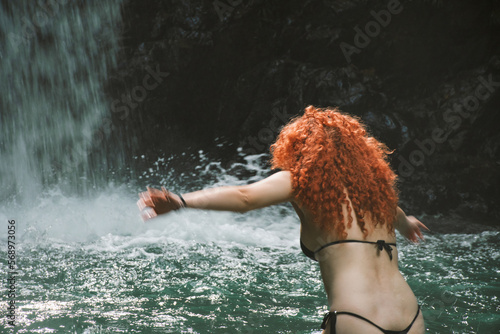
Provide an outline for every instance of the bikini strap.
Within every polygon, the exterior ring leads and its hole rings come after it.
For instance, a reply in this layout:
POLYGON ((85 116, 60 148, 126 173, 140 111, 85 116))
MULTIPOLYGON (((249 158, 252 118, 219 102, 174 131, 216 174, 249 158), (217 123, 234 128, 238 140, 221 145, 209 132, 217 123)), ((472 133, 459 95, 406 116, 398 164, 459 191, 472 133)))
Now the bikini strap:
POLYGON ((396 247, 396 243, 388 243, 383 240, 377 240, 376 242, 363 240, 340 240, 332 242, 326 244, 322 246, 313 253, 315 254, 319 252, 325 248, 330 246, 333 245, 343 243, 361 243, 372 244, 376 245, 381 252, 384 248, 388 254, 391 261, 393 257, 392 253, 392 249, 391 245, 396 247))
POLYGON ((402 334, 407 334, 416 320, 420 312, 420 305, 418 305, 417 313, 416 314, 414 318, 410 324, 405 330, 400 333, 402 334))
MULTIPOLYGON (((420 305, 418 305, 417 313, 408 327, 401 331, 397 331, 387 330, 379 326, 370 320, 364 317, 354 313, 350 312, 343 311, 337 312, 338 311, 332 312, 329 313, 335 313, 334 317, 335 319, 334 323, 336 323, 336 320, 337 315, 339 315, 343 314, 352 316, 365 321, 376 327, 378 329, 385 334, 407 334, 416 320, 420 312, 420 305)), ((335 333, 335 328, 333 328, 333 332, 331 327, 331 333, 335 333)))
POLYGON ((321 329, 326 329, 327 323, 329 320, 330 322, 330 334, 336 334, 336 330, 335 325, 336 327, 337 313, 339 312, 335 311, 333 311, 325 314, 323 321, 321 325, 321 329))
POLYGON ((343 311, 339 312, 336 312, 338 316, 339 314, 349 315, 365 321, 366 322, 367 322, 374 326, 384 333, 386 333, 386 330, 376 324, 370 320, 366 318, 355 313, 343 311))
POLYGON ((392 261, 393 256, 392 255, 392 247, 389 245, 395 245, 393 246, 397 245, 393 243, 387 243, 383 240, 377 240, 376 244, 380 252, 381 251, 384 249, 385 249, 388 254, 391 261, 392 261))

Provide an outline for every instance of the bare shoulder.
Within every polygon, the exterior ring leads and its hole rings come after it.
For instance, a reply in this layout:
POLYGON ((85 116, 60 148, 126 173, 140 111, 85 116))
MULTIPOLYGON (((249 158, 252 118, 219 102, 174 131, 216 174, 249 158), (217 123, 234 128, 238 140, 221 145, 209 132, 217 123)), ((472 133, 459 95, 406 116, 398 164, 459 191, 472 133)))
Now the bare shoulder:
POLYGON ((275 173, 264 179, 249 185, 250 187, 254 186, 255 187, 263 187, 261 186, 270 187, 277 187, 283 189, 290 189, 291 191, 291 173, 288 171, 282 171, 275 173))
POLYGON ((282 171, 275 173, 268 178, 274 177, 276 180, 280 180, 286 182, 291 182, 291 173, 288 171, 282 171))

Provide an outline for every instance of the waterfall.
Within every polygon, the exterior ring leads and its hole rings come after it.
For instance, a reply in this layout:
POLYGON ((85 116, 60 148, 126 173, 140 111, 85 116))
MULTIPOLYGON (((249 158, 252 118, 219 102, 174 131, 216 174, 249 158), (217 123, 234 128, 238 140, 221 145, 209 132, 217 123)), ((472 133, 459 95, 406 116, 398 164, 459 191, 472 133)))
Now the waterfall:
POLYGON ((108 73, 116 66, 121 19, 121 0, 101 1, 53 0, 36 1, 30 0, 0 1, 0 201, 13 196, 27 200, 50 185, 65 184, 71 191, 88 189, 99 183, 99 173, 108 168, 111 160, 119 160, 121 151, 118 146, 114 148, 112 158, 103 149, 109 144, 109 103, 105 90, 108 73))

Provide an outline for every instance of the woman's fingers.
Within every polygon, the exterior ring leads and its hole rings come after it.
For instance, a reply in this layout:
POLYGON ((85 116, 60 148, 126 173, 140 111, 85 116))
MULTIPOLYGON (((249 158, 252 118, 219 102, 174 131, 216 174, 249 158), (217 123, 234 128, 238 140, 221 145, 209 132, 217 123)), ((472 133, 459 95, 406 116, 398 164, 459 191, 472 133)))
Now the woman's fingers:
POLYGON ((139 199, 136 204, 141 212, 140 215, 144 222, 145 221, 156 217, 160 214, 168 212, 173 209, 167 206, 171 201, 170 193, 165 190, 164 191, 153 188, 147 187, 147 191, 139 193, 139 199))
POLYGON ((137 205, 140 211, 142 211, 146 206, 147 208, 147 206, 144 201, 143 199, 139 199, 137 202, 137 205))
POLYGON ((141 211, 141 217, 144 222, 150 219, 157 217, 157 214, 153 208, 147 207, 145 209, 141 211))
POLYGON ((423 223, 418 220, 416 222, 417 232, 418 230, 418 236, 419 236, 421 240, 425 240, 424 237, 423 232, 422 234, 422 229, 425 229, 426 231, 430 231, 423 223))
POLYGON ((146 192, 141 192, 139 195, 140 199, 138 203, 138 205, 141 210, 145 207, 150 207, 154 208, 156 204, 158 204, 159 200, 161 200, 165 198, 165 196, 163 192, 157 189, 148 187, 146 192))
POLYGON ((141 192, 139 195, 141 201, 142 200, 146 207, 147 206, 154 206, 153 199, 152 201, 151 195, 149 191, 145 192, 141 192))
POLYGON ((429 230, 423 223, 413 216, 408 216, 408 221, 410 224, 412 230, 411 233, 412 238, 409 240, 416 243, 418 243, 420 238, 420 240, 425 240, 421 229, 429 230))
POLYGON ((420 226, 421 227, 428 231, 430 231, 430 229, 425 226, 427 225, 425 225, 419 221, 418 222, 420 226))
POLYGON ((137 205, 139 209, 141 212, 140 214, 143 221, 147 221, 148 220, 156 217, 157 215, 156 210, 155 212, 154 208, 149 205, 146 204, 145 200, 141 198, 137 201, 137 205))
POLYGON ((147 221, 148 220, 156 217, 158 215, 154 209, 155 205, 154 201, 154 197, 159 195, 155 191, 158 191, 161 195, 161 191, 156 190, 157 189, 147 187, 147 191, 139 193, 140 198, 137 202, 138 207, 141 212, 140 215, 143 221, 147 221))
POLYGON ((141 212, 141 216, 143 220, 147 220, 155 217, 159 215, 164 214, 178 209, 183 206, 179 199, 176 199, 177 196, 167 190, 163 186, 161 190, 153 188, 147 187, 147 191, 139 194, 140 200, 136 203, 141 211, 148 210, 145 212, 141 212))
POLYGON ((422 240, 424 240, 424 236, 423 236, 422 232, 419 227, 418 224, 415 224, 415 228, 416 238, 418 237, 419 238, 422 240))

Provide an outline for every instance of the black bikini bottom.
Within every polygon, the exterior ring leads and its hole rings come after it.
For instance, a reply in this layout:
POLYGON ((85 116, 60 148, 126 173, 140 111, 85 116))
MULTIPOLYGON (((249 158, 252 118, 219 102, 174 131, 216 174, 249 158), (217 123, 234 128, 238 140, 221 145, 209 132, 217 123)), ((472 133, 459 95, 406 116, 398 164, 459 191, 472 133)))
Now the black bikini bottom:
POLYGON ((420 305, 418 305, 418 309, 416 314, 414 318, 407 328, 403 330, 399 331, 386 330, 366 318, 354 313, 341 311, 335 311, 327 313, 324 318, 320 329, 326 329, 326 325, 327 321, 330 321, 330 334, 336 334, 336 330, 335 328, 338 315, 349 315, 358 318, 367 322, 379 329, 382 333, 387 334, 407 334, 411 328, 418 316, 420 311, 420 305))

